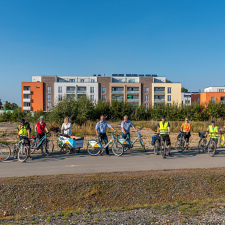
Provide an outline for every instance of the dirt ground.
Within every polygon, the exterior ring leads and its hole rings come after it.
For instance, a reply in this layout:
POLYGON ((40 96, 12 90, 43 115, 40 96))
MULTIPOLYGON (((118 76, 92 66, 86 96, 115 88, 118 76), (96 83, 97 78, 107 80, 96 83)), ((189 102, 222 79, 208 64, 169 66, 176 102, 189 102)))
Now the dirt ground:
MULTIPOLYGON (((2 122, 4 123, 0 123, 0 143, 5 142, 12 146, 18 141, 17 137, 17 133, 16 130, 19 123, 10 123, 2 122)), ((151 142, 152 136, 156 133, 149 128, 143 128, 141 131, 142 136, 143 134, 143 139, 147 150, 153 150, 153 146, 151 146, 151 142)), ((197 133, 193 133, 191 134, 190 143, 190 148, 196 148, 198 145, 199 137, 197 133)), ((97 140, 96 136, 85 135, 87 136, 84 136, 84 143, 83 150, 86 150, 87 142, 89 140, 97 140)), ((170 136, 172 145, 172 149, 175 145, 178 133, 171 133, 170 136)), ((48 138, 54 142, 54 146, 56 146, 57 138, 57 134, 53 132, 51 132, 51 137, 48 138)), ((121 136, 121 131, 117 124, 116 123, 112 124, 117 130, 116 134, 121 136)), ((136 136, 136 132, 131 132, 131 141, 135 140, 136 136)), ((141 147, 139 142, 136 142, 135 147, 137 149, 141 147)), ((109 133, 108 135, 108 139, 112 138, 111 137, 109 133)), ((34 124, 31 124, 31 127, 34 127, 34 124)), ((32 129, 32 134, 34 131, 34 129, 32 129)))

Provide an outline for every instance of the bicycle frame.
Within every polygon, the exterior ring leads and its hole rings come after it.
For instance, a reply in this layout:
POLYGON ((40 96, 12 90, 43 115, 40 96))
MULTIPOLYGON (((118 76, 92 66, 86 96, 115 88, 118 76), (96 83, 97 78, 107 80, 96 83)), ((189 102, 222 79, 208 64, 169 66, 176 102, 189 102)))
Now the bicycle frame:
MULTIPOLYGON (((140 132, 136 132, 138 133, 136 138, 131 144, 130 142, 129 148, 133 148, 135 143, 141 138, 141 136, 140 132)), ((128 138, 125 139, 128 140, 128 138)))
MULTIPOLYGON (((105 145, 103 146, 102 144, 101 151, 104 151, 112 142, 116 140, 115 136, 112 132, 112 137, 109 142, 105 145)), ((100 142, 101 144, 103 143, 101 142, 100 142)))
POLYGON ((40 145, 44 143, 45 140, 46 142, 47 137, 45 134, 37 143, 36 141, 36 146, 35 147, 31 147, 31 148, 36 149, 40 147, 40 145))

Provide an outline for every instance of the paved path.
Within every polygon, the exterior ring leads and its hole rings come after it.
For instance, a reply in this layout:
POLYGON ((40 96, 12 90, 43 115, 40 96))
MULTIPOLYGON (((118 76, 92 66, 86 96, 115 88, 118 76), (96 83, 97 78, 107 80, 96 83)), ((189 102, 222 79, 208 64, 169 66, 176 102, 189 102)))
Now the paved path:
POLYGON ((102 156, 90 156, 85 152, 71 155, 55 154, 45 157, 37 154, 33 155, 34 159, 33 161, 28 161, 24 163, 10 161, 0 163, 0 177, 24 176, 37 175, 47 175, 64 174, 87 173, 105 172, 124 171, 158 170, 169 169, 194 168, 202 168, 225 167, 225 149, 221 149, 214 157, 210 157, 207 153, 199 154, 197 150, 190 150, 187 152, 180 153, 173 151, 174 157, 164 159, 158 155, 154 155, 153 151, 144 152, 142 151, 137 151, 125 153, 123 156, 119 157, 113 155, 109 156, 104 155, 102 156))

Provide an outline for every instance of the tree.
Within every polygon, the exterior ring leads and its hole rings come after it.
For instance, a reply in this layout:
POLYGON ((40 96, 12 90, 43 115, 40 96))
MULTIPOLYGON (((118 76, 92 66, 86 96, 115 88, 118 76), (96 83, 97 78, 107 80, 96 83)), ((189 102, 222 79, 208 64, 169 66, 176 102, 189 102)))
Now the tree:
POLYGON ((183 87, 181 88, 181 92, 186 92, 184 93, 188 92, 188 89, 187 89, 183 87))
POLYGON ((11 103, 7 101, 6 101, 4 105, 4 109, 7 110, 13 110, 18 108, 18 105, 15 103, 11 103))
POLYGON ((0 110, 3 106, 3 105, 1 101, 1 98, 0 100, 0 110))
POLYGON ((166 83, 172 83, 172 81, 171 81, 167 79, 166 78, 166 83))

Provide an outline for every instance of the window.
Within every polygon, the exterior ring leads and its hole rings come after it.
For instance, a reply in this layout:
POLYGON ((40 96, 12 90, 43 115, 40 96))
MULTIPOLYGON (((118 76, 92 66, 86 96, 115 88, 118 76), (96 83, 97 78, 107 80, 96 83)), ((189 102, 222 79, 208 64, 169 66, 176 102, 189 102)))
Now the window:
POLYGON ((62 93, 62 87, 60 85, 58 88, 58 93, 62 93))
POLYGON ((90 100, 93 101, 94 101, 94 95, 90 95, 90 100))
POLYGON ((215 97, 211 97, 212 104, 213 103, 215 103, 215 97))
POLYGON ((75 87, 67 87, 66 92, 69 93, 75 93, 75 87))
POLYGON ((219 89, 219 92, 224 92, 224 89, 219 89))
POLYGON ((144 93, 147 94, 149 93, 149 88, 144 88, 144 93))
POLYGON ((167 101, 171 101, 171 95, 168 95, 167 97, 167 101))
POLYGON ((200 98, 198 98, 198 102, 200 102, 200 98))
POLYGON ((84 79, 81 79, 80 82, 83 83, 84 83, 84 79))
POLYGON ((71 79, 68 81, 74 83, 75 81, 75 79, 71 79))
POLYGON ((168 87, 168 93, 171 93, 171 87, 168 87))
POLYGON ((27 91, 30 90, 30 86, 24 86, 24 89, 22 89, 26 91, 27 89, 27 91))
POLYGON ((51 101, 51 95, 47 95, 47 101, 51 101))
POLYGON ((133 79, 131 79, 127 82, 131 83, 135 83, 135 80, 133 79))
POLYGON ((102 94, 106 94, 106 87, 102 87, 102 94))
POLYGON ((62 99, 62 95, 58 95, 58 101, 61 101, 62 99))
POLYGON ((30 107, 30 103, 24 102, 24 106, 26 107, 30 107))
POLYGON ((145 103, 144 105, 145 109, 148 109, 148 103, 145 103))
POLYGON ((106 101, 106 95, 102 95, 102 101, 106 101))
POLYGON ((145 94, 144 99, 145 102, 148 101, 148 95, 146 95, 145 94))
POLYGON ((48 94, 51 93, 51 87, 47 87, 47 92, 48 94))
POLYGON ((47 103, 47 109, 51 109, 51 103, 47 103))
POLYGON ((94 93, 94 87, 90 87, 90 93, 94 93))
POLYGON ((95 83, 95 80, 93 79, 91 79, 91 83, 95 83))

